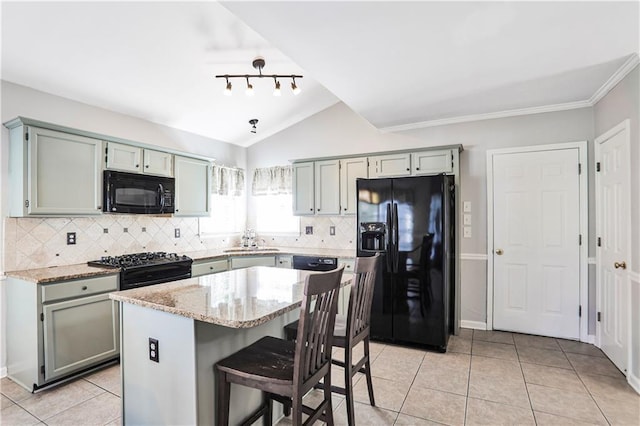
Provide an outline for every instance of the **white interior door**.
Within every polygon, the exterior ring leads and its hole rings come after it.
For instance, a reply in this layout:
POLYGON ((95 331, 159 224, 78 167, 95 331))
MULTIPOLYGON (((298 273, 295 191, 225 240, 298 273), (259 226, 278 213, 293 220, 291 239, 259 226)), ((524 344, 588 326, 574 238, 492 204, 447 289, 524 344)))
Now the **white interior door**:
POLYGON ((628 322, 629 282, 628 271, 630 259, 630 207, 629 203, 630 195, 629 134, 627 121, 596 139, 596 168, 597 250, 596 254, 597 284, 597 303, 598 315, 597 330, 601 348, 620 370, 626 372, 628 359, 628 322))
POLYGON ((580 201, 579 150, 575 148, 497 154, 493 154, 493 251, 489 257, 493 264, 493 328, 502 330, 573 339, 580 339, 580 201))

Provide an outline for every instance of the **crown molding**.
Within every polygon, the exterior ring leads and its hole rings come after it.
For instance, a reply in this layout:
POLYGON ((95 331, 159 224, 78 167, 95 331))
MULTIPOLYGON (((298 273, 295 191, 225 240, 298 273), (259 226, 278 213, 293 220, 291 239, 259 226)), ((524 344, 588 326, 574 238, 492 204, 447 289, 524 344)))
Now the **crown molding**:
POLYGON ((600 100, 640 63, 640 58, 637 53, 632 54, 618 70, 594 93, 589 100, 590 104, 594 105, 600 100))
POLYGON ((630 72, 640 63, 640 58, 636 52, 628 58, 618 70, 587 100, 542 106, 471 115, 424 121, 380 128, 384 132, 396 132, 461 123, 511 117, 561 111, 590 107, 594 106, 603 97, 630 72))
POLYGON ((386 132, 396 132, 431 127, 485 120, 486 120, 544 113, 561 111, 575 109, 584 108, 592 106, 589 101, 578 101, 567 103, 543 106, 510 110, 488 113, 478 114, 426 121, 402 125, 385 127, 379 130, 386 132))

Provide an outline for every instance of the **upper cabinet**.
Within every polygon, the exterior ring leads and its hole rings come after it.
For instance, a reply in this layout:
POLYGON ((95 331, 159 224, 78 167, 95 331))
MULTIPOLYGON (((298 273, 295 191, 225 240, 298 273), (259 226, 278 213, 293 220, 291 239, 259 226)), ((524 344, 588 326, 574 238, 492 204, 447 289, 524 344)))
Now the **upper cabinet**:
POLYGON ((447 173, 453 173, 453 155, 451 150, 447 149, 448 150, 428 151, 413 153, 411 155, 412 174, 417 175, 423 175, 447 173))
POLYGON ((67 216, 98 215, 102 213, 102 193, 101 140, 20 124, 14 120, 6 126, 10 129, 10 165, 11 193, 10 212, 11 216, 52 216, 63 215, 67 216))
POLYGON ((202 160, 175 155, 175 182, 176 186, 175 203, 175 216, 208 216, 210 212, 210 163, 202 160))
POLYGON ((340 159, 340 207, 341 213, 347 215, 356 214, 357 202, 358 196, 357 198, 356 178, 368 178, 368 166, 367 157, 359 157, 355 158, 340 159))
POLYGON ((123 144, 112 142, 105 142, 106 164, 106 169, 125 171, 135 173, 142 173, 165 176, 173 176, 173 155, 169 153, 123 144))
POLYGON ((339 160, 315 161, 315 183, 314 187, 315 197, 315 212, 319 215, 336 215, 340 214, 340 164, 339 160))
POLYGON ((315 212, 314 187, 314 162, 305 162, 303 163, 297 163, 293 164, 293 215, 313 215, 315 212))
POLYGON ((369 157, 369 177, 373 178, 380 177, 411 176, 411 155, 408 153, 399 153, 397 154, 393 154, 381 155, 369 157))

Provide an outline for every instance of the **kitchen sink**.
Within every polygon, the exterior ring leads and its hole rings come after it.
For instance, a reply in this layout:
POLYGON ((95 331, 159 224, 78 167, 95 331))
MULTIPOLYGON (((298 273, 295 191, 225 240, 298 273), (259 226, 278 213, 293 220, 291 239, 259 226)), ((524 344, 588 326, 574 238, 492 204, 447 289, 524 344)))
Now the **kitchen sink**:
POLYGON ((233 248, 229 248, 224 250, 225 253, 251 253, 270 252, 279 251, 279 249, 278 248, 266 247, 237 247, 233 248))

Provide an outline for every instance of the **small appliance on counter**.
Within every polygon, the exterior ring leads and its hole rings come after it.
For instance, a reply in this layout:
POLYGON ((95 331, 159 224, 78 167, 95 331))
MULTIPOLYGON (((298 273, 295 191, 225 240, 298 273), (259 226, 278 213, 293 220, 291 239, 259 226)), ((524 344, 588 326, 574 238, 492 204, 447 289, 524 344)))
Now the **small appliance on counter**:
POLYGON ((174 253, 158 252, 147 252, 143 253, 128 254, 120 256, 105 256, 98 260, 88 262, 89 266, 121 268, 119 290, 124 290, 167 282, 191 277, 191 268, 193 261, 189 256, 174 253))

